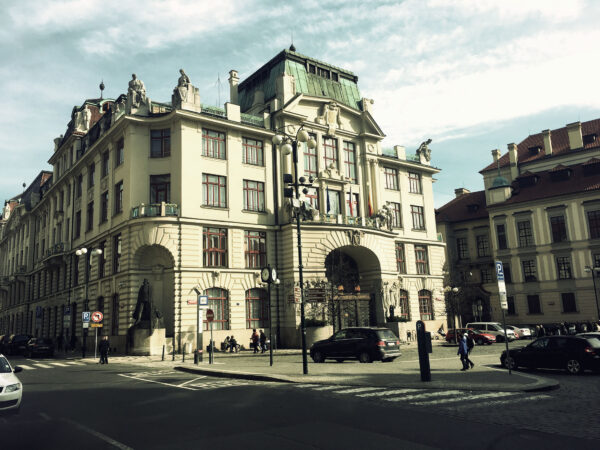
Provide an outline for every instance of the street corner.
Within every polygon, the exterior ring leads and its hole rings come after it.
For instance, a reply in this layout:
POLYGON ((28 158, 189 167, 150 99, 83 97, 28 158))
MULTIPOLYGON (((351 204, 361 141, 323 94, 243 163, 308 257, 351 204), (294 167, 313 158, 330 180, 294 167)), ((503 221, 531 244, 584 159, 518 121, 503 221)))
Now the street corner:
POLYGON ((226 378, 230 378, 260 381, 266 381, 288 383, 294 383, 293 377, 289 377, 285 375, 277 374, 270 375, 261 373, 256 373, 222 369, 205 367, 203 362, 203 365, 185 366, 175 366, 174 369, 178 371, 215 377, 226 378))

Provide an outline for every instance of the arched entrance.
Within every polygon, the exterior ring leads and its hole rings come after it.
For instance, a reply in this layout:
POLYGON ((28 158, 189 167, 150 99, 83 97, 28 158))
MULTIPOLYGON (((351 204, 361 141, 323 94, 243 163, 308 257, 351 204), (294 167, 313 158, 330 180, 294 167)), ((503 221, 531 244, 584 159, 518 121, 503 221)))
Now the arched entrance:
POLYGON ((136 252, 134 258, 135 266, 139 273, 138 287, 142 285, 144 279, 147 279, 150 285, 151 298, 154 305, 162 315, 163 318, 167 336, 173 336, 175 327, 174 320, 174 261, 172 255, 165 247, 158 245, 141 246, 136 252))
POLYGON ((325 260, 325 267, 326 277, 331 287, 331 296, 330 303, 331 321, 335 330, 350 326, 371 326, 376 325, 376 290, 377 282, 381 277, 379 260, 375 254, 367 248, 358 246, 346 246, 334 250, 328 254, 325 260))

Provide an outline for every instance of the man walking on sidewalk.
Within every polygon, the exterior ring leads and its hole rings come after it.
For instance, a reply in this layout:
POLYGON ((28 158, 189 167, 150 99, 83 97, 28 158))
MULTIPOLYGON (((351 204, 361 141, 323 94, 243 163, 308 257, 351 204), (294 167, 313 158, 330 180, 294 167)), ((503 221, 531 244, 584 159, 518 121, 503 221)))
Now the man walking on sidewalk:
POLYGON ((108 340, 108 336, 104 335, 99 345, 100 359, 100 364, 108 364, 108 354, 110 346, 110 344, 108 340))
POLYGON ((459 342, 458 352, 457 353, 460 357, 463 367, 460 371, 465 371, 469 368, 468 359, 467 335, 467 333, 465 332, 459 342))

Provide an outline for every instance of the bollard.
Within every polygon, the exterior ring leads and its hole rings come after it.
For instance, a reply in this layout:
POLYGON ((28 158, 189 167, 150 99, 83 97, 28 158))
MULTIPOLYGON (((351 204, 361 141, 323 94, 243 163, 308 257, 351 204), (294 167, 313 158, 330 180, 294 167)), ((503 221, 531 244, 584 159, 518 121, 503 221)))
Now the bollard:
POLYGON ((431 381, 431 375, 429 357, 428 353, 432 352, 431 351, 431 337, 430 333, 427 333, 425 329, 425 325, 423 321, 419 320, 416 324, 417 332, 418 349, 419 361, 421 376, 421 381, 431 381))
POLYGON ((183 347, 182 358, 182 362, 185 362, 186 346, 188 344, 184 344, 183 347))
POLYGON ((165 359, 165 345, 163 345, 162 354, 162 361, 166 360, 165 359))
POLYGON ((199 353, 198 349, 195 349, 193 353, 194 353, 194 363, 196 366, 199 362, 199 353))
POLYGON ((175 337, 174 335, 172 341, 173 345, 172 360, 173 361, 175 361, 175 337))

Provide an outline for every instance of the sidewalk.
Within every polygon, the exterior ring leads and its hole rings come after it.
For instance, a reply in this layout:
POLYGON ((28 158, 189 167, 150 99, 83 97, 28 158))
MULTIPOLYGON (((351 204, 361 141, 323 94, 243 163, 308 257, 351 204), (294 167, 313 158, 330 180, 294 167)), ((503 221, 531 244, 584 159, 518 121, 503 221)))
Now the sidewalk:
POLYGON ((203 362, 194 365, 192 356, 186 356, 186 360, 182 363, 182 355, 177 355, 174 362, 171 355, 166 355, 163 362, 160 357, 142 357, 126 356, 108 357, 111 363, 135 364, 155 368, 167 368, 209 376, 295 383, 313 383, 355 386, 371 386, 401 388, 442 389, 484 391, 533 391, 555 389, 559 387, 559 382, 534 375, 515 371, 509 376, 508 371, 497 366, 497 356, 484 355, 471 357, 476 364, 473 369, 463 372, 459 370, 459 362, 457 357, 436 358, 432 357, 430 361, 432 382, 421 382, 418 359, 399 358, 391 363, 376 362, 364 365, 354 361, 339 363, 334 361, 316 364, 308 357, 308 374, 304 375, 300 350, 278 350, 274 356, 274 366, 269 366, 269 352, 255 355, 249 352, 243 352, 239 354, 215 353, 214 364, 208 364, 208 355, 204 356, 203 362))

